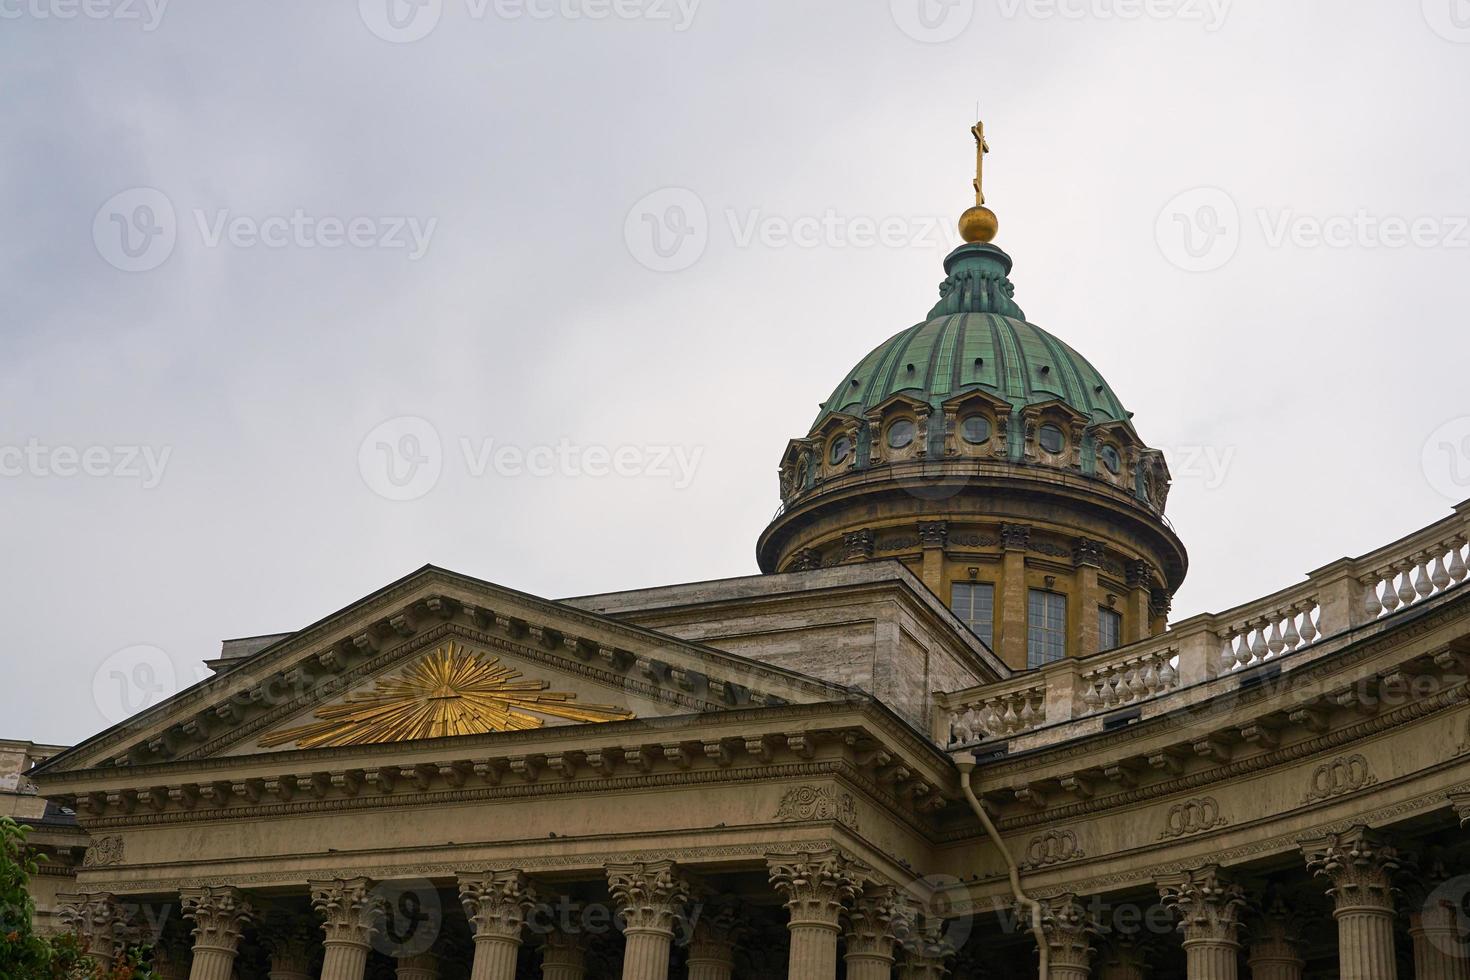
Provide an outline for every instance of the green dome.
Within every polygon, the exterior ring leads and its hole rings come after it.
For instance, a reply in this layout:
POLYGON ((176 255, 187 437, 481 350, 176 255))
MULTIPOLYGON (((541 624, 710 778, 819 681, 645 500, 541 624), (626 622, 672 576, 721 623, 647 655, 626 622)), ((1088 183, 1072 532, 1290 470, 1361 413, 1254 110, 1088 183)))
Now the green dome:
POLYGON ((1087 360, 1060 340, 1033 324, 995 314, 969 313, 943 316, 920 323, 894 336, 866 356, 847 376, 828 399, 813 427, 819 426, 834 412, 860 416, 900 393, 921 400, 936 408, 957 396, 980 388, 1007 401, 1018 409, 1030 404, 1061 400, 1096 422, 1127 421, 1128 414, 1105 380, 1087 360))
POLYGON ((1011 299, 1010 260, 999 248, 987 245, 964 245, 946 260, 947 278, 941 288, 941 300, 926 320, 896 335, 867 355, 845 378, 822 407, 813 430, 834 413, 861 416, 900 393, 925 402, 938 411, 943 403, 973 390, 984 390, 1020 409, 1027 405, 1060 400, 1097 423, 1128 421, 1129 415, 1101 374, 1081 355, 1046 331, 1024 320, 1024 315, 1011 299))

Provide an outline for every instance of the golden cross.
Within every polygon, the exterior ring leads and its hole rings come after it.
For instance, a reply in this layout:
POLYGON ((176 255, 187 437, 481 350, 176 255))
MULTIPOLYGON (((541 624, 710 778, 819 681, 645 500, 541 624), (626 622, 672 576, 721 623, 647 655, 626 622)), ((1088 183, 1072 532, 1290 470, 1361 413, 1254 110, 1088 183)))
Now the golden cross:
POLYGON ((984 157, 990 150, 989 146, 984 134, 984 122, 977 122, 971 131, 976 140, 977 152, 976 177, 974 183, 977 206, 986 204, 983 192, 983 177, 984 157))

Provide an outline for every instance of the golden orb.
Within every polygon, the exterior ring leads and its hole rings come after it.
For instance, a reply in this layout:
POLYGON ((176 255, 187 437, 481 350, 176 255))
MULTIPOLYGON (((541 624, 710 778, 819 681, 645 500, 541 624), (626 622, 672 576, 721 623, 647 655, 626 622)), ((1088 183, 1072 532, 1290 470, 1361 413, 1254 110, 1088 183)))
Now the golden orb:
POLYGON ((959 221, 959 230, 965 243, 990 243, 998 234, 998 218, 992 210, 982 205, 978 205, 965 210, 959 221))

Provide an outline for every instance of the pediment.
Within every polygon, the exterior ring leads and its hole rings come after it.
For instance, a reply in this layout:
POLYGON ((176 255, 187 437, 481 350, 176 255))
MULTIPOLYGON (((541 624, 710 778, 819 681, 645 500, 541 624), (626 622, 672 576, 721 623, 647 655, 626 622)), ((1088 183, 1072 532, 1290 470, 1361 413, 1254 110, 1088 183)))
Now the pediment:
POLYGON ((541 728, 602 724, 743 708, 838 700, 849 693, 846 688, 430 566, 233 664, 220 666, 218 674, 49 761, 44 769, 55 772, 122 766, 150 766, 309 749, 482 736, 541 728))

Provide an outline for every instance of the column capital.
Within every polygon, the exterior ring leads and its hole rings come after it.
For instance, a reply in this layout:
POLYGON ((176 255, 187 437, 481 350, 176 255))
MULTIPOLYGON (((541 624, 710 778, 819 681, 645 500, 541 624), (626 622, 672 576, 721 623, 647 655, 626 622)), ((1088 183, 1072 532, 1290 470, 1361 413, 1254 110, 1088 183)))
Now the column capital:
POLYGON ((690 897, 690 884, 673 861, 641 863, 612 864, 605 866, 610 892, 625 923, 625 933, 654 933, 672 935, 675 921, 683 916, 690 897))
POLYGON ((123 950, 128 940, 129 924, 126 914, 111 892, 57 894, 57 917, 66 928, 77 934, 87 955, 97 962, 110 964, 123 950))
POLYGON ((949 527, 949 521, 922 521, 918 523, 918 532, 921 546, 925 548, 942 548, 946 546, 949 527))
POLYGON ((537 901, 536 889, 528 876, 519 869, 478 873, 462 873, 458 875, 460 900, 474 929, 474 938, 478 940, 489 938, 520 942, 522 930, 528 913, 537 901))
POLYGON ((179 893, 184 916, 194 922, 194 951, 213 950, 233 956, 236 952, 245 927, 255 918, 255 909, 242 892, 232 887, 204 887, 184 889, 179 893))
POLYGON ((1003 550, 1026 551, 1029 547, 1032 528, 1028 525, 1008 523, 1002 523, 999 532, 1003 550))
POLYGON ((1392 912, 1394 905, 1392 877, 1402 867, 1397 850, 1368 828, 1360 826, 1339 834, 1330 834, 1302 842, 1302 847, 1310 872, 1331 882, 1328 892, 1336 901, 1336 914, 1352 911, 1379 911, 1392 912))
POLYGON ((896 943, 911 932, 914 921, 914 911, 909 900, 890 885, 868 885, 854 900, 847 920, 846 939, 846 958, 850 961, 856 959, 878 960, 892 965, 896 943))
POLYGON ((316 880, 309 882, 312 908, 322 917, 322 926, 326 946, 341 945, 368 947, 376 933, 383 909, 372 893, 373 882, 366 878, 348 879, 316 880))
POLYGON ((1243 890, 1223 877, 1217 865, 1162 877, 1156 880, 1164 905, 1176 915, 1186 944, 1203 943, 1238 945, 1240 908, 1246 904, 1243 890))
POLYGON ((1088 916, 1086 910, 1074 894, 1065 894, 1042 901, 1042 929, 1049 947, 1051 965, 1055 967, 1080 971, 1084 973, 1090 969, 1092 955, 1095 951, 1091 941, 1098 931, 1098 927, 1088 916))
POLYGON ((1305 963, 1300 954, 1300 923, 1297 916, 1279 896, 1256 910, 1253 916, 1248 962, 1253 975, 1274 976, 1292 973, 1299 975, 1305 963))
POLYGON ((925 916, 912 909, 907 913, 914 917, 908 920, 911 926, 901 940, 903 958, 899 973, 901 980, 940 980, 947 972, 949 960, 955 955, 955 950, 948 937, 944 935, 944 921, 937 917, 925 916))
POLYGON ((769 878, 773 886, 785 895, 791 927, 818 926, 836 931, 846 903, 855 897, 862 885, 862 868, 834 847, 824 851, 767 855, 769 878))

